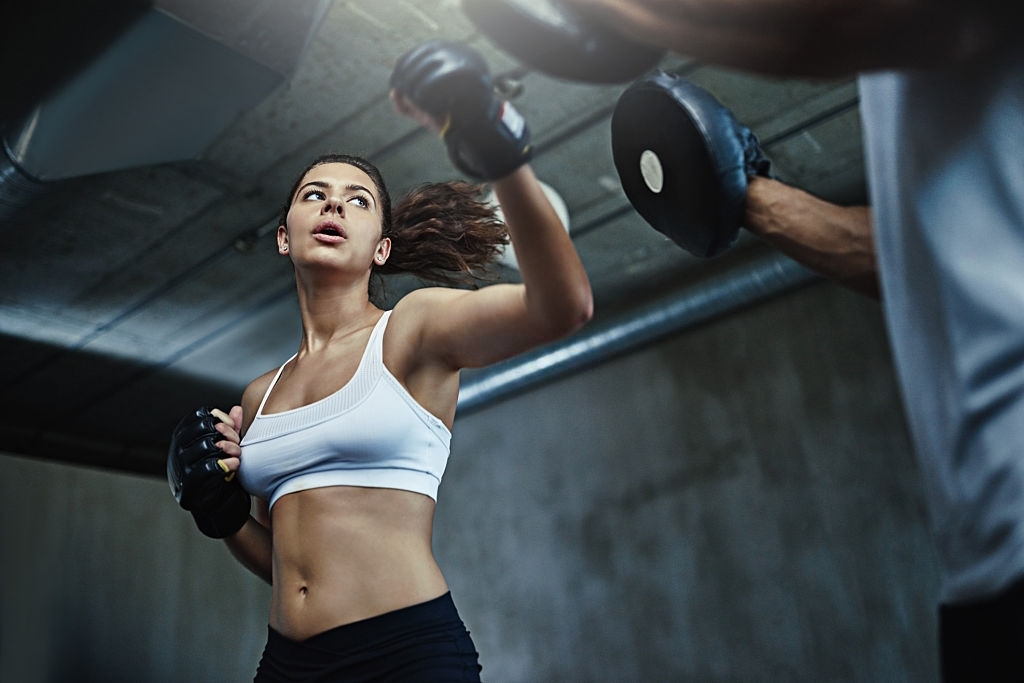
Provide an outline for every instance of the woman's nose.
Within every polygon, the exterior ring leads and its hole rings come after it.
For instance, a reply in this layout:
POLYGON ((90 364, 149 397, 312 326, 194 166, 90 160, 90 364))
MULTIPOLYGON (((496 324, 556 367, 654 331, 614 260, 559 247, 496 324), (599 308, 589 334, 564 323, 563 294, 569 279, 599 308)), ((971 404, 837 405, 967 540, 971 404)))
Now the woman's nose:
POLYGON ((328 214, 337 212, 339 214, 344 214, 344 202, 339 199, 331 197, 328 197, 323 203, 321 209, 321 214, 328 214))

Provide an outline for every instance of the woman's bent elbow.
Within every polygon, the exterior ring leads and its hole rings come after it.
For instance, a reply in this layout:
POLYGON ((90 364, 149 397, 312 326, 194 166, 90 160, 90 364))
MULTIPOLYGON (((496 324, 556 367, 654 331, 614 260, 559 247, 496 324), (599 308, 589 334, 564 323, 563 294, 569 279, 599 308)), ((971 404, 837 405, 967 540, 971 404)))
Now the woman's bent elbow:
POLYGON ((588 286, 586 291, 586 295, 581 298, 577 311, 576 324, 576 331, 592 320, 594 313, 594 304, 592 294, 588 286))
POLYGON ((562 337, 575 333, 583 327, 592 319, 594 311, 593 297, 589 286, 582 288, 568 301, 564 311, 559 317, 560 325, 557 336, 562 337))

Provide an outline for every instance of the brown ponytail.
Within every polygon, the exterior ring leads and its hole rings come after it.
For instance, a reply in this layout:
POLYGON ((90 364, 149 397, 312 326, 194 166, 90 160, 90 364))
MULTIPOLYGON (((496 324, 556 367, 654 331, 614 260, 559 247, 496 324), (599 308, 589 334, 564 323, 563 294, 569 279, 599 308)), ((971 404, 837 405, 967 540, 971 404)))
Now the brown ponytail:
POLYGON ((390 237, 392 241, 390 259, 379 269, 382 274, 406 272, 429 281, 451 285, 468 285, 489 275, 488 267, 499 255, 502 246, 509 242, 506 226, 496 217, 493 205, 481 201, 482 186, 459 181, 419 185, 398 201, 394 209, 390 237))

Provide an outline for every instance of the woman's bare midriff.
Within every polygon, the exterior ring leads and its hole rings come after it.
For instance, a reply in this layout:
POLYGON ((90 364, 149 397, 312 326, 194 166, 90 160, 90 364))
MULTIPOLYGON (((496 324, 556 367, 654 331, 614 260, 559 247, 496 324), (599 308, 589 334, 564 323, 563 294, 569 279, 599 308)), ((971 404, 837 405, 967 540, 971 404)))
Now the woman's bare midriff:
POLYGON ((273 550, 273 586, 269 625, 286 637, 299 641, 333 628, 440 597, 449 589, 433 556, 431 540, 435 502, 427 496, 401 490, 337 486, 302 491, 282 496, 272 510, 273 550))

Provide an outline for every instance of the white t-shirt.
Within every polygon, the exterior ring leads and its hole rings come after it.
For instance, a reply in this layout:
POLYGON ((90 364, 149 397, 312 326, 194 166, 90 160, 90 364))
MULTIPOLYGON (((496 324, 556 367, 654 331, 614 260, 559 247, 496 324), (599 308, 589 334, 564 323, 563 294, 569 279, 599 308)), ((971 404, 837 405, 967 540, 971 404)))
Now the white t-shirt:
POLYGON ((1024 49, 1016 49, 993 59, 954 70, 867 74, 860 78, 861 110, 884 308, 897 370, 943 570, 940 600, 947 603, 966 602, 992 595, 1024 575, 1024 49))

